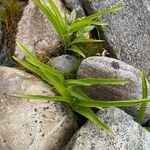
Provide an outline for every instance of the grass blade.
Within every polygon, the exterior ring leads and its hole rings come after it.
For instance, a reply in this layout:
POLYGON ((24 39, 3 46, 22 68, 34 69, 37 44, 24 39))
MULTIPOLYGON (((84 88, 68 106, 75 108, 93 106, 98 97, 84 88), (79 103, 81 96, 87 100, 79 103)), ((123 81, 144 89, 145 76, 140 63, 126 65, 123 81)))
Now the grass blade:
POLYGON ((24 53, 27 57, 26 60, 31 64, 37 67, 38 69, 39 67, 40 66, 52 72, 50 73, 54 75, 57 77, 62 81, 60 82, 64 82, 64 78, 63 74, 58 71, 52 67, 48 66, 49 65, 44 64, 38 60, 38 58, 34 55, 33 54, 29 49, 18 40, 17 39, 17 43, 19 47, 24 53))
POLYGON ((105 130, 108 134, 112 134, 112 132, 110 128, 97 117, 90 108, 78 106, 74 107, 76 106, 73 106, 73 110, 82 115, 88 119, 93 123, 100 128, 105 130))
POLYGON ((64 86, 57 77, 53 76, 48 70, 42 67, 40 68, 44 75, 48 78, 49 78, 53 85, 60 94, 65 97, 70 97, 70 93, 68 92, 64 86))
POLYGON ((64 19, 63 18, 59 10, 53 1, 54 0, 48 0, 48 2, 50 5, 52 9, 55 14, 55 15, 59 21, 60 24, 61 22, 61 26, 64 27, 65 27, 64 19))
POLYGON ((93 100, 89 97, 83 92, 77 88, 75 87, 71 88, 72 89, 68 88, 68 90, 71 94, 72 96, 77 98, 78 99, 89 100, 93 100))
POLYGON ((36 57, 25 45, 21 43, 21 41, 17 39, 16 42, 17 44, 24 54, 32 60, 37 61, 35 62, 40 62, 36 57))
POLYGON ((93 39, 79 38, 77 39, 76 39, 68 45, 70 46, 75 44, 84 43, 95 43, 104 42, 104 40, 99 40, 93 39))
POLYGON ((73 45, 72 47, 67 50, 70 50, 74 52, 79 54, 80 55, 84 58, 86 58, 86 57, 83 51, 77 46, 73 45))
POLYGON ((112 6, 112 7, 98 12, 92 15, 88 16, 84 18, 85 17, 81 18, 81 20, 86 21, 87 19, 90 20, 97 19, 95 18, 102 17, 104 15, 109 14, 109 13, 118 11, 126 7, 122 5, 114 5, 116 6, 112 6))
POLYGON ((86 21, 84 20, 85 21, 80 20, 76 21, 70 25, 70 29, 69 32, 72 33, 73 33, 85 27, 86 26, 92 25, 97 26, 101 26, 108 25, 108 23, 98 21, 94 21, 90 20, 87 19, 86 21))
POLYGON ((52 11, 51 8, 50 8, 43 2, 42 4, 40 0, 33 0, 33 1, 41 10, 47 17, 50 22, 51 24, 52 22, 52 24, 64 42, 64 36, 65 30, 64 26, 61 26, 62 21, 61 23, 60 21, 55 15, 52 11))
POLYGON ((52 84, 48 78, 43 74, 41 70, 36 67, 35 67, 29 63, 18 58, 14 57, 13 57, 16 61, 29 70, 34 73, 41 77, 42 79, 51 85, 52 85, 52 84))
POLYGON ((84 78, 82 79, 75 79, 77 80, 70 79, 65 81, 65 84, 68 86, 79 86, 83 85, 86 86, 90 86, 94 84, 95 84, 99 85, 97 84, 106 85, 123 85, 129 82, 127 80, 115 79, 109 79, 95 78, 84 78))
POLYGON ((80 106, 91 107, 96 107, 96 108, 100 107, 104 108, 102 107, 113 107, 111 106, 116 107, 120 107, 131 106, 142 103, 150 102, 150 99, 141 99, 137 100, 130 100, 114 101, 104 101, 98 100, 100 101, 96 101, 92 100, 94 101, 86 100, 88 101, 82 100, 75 101, 75 104, 80 106))
POLYGON ((67 99, 61 96, 51 96, 37 95, 10 95, 17 98, 33 99, 42 101, 43 100, 53 101, 66 102, 70 102, 69 99, 67 99))
MULTIPOLYGON (((148 83, 145 72, 143 69, 141 72, 142 86, 142 97, 143 99, 147 99, 148 97, 148 87, 147 83, 148 83)), ((141 107, 139 112, 137 116, 137 120, 136 118, 137 122, 142 123, 142 121, 144 117, 145 112, 147 107, 147 103, 143 103, 142 105, 141 103, 141 107)))

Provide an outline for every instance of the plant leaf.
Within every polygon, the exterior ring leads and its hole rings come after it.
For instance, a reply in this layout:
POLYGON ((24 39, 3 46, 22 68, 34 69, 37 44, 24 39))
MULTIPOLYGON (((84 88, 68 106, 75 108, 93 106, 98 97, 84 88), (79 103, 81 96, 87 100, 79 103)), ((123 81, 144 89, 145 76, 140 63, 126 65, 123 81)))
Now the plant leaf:
POLYGON ((53 85, 62 96, 66 97, 70 97, 70 94, 66 89, 62 83, 60 82, 59 78, 56 77, 52 75, 49 71, 49 70, 46 69, 42 67, 40 68, 41 70, 47 78, 49 78, 53 85))
POLYGON ((85 20, 87 19, 83 20, 85 21, 79 20, 76 21, 70 25, 70 29, 69 32, 72 33, 73 33, 85 27, 86 26, 92 25, 97 26, 101 26, 108 25, 108 23, 97 21, 87 20, 89 19, 85 20))
POLYGON ((86 57, 84 53, 83 50, 81 50, 78 46, 74 45, 73 45, 69 48, 67 49, 74 52, 75 52, 82 56, 83 58, 87 58, 86 57))
POLYGON ((90 20, 97 19, 95 18, 102 17, 104 15, 109 14, 109 13, 118 11, 126 7, 122 5, 114 5, 116 6, 112 6, 112 7, 98 12, 92 15, 85 17, 81 18, 82 21, 86 21, 87 19, 90 20))
POLYGON ((72 97, 76 97, 77 99, 88 100, 93 100, 89 97, 83 92, 77 88, 75 87, 71 88, 68 88, 69 92, 71 93, 72 97))
POLYGON ((40 0, 33 0, 33 1, 41 10, 47 17, 50 22, 51 24, 52 22, 52 24, 64 42, 65 40, 64 41, 64 36, 66 29, 64 27, 63 25, 62 27, 62 22, 60 22, 60 21, 52 11, 51 8, 50 8, 43 2, 42 4, 40 0))
POLYGON ((17 98, 33 99, 38 100, 44 100, 53 101, 66 102, 70 102, 69 99, 67 99, 61 96, 51 96, 37 95, 10 95, 17 98))
POLYGON ((52 84, 48 78, 43 74, 41 70, 36 67, 35 67, 29 63, 20 59, 16 57, 13 57, 16 61, 29 70, 34 73, 41 77, 42 79, 51 85, 52 85, 52 84))
POLYGON ((61 22, 61 26, 64 27, 65 27, 65 23, 63 18, 59 10, 53 1, 54 0, 48 0, 49 4, 50 4, 51 8, 53 11, 55 15, 59 21, 60 24, 61 22))
POLYGON ((86 86, 90 86, 94 84, 95 84, 99 85, 97 84, 105 85, 109 84, 110 85, 123 85, 129 82, 127 80, 115 79, 109 79, 95 78, 82 78, 84 79, 79 79, 73 80, 75 79, 69 79, 65 81, 65 84, 68 86, 79 86, 83 85, 86 86))
MULTIPOLYGON (((141 72, 142 86, 142 97, 143 99, 147 99, 148 97, 148 88, 147 83, 148 83, 145 72, 143 69, 141 72)), ((142 123, 146 109, 147 105, 147 103, 143 103, 142 105, 141 103, 141 107, 138 114, 136 120, 138 121, 136 122, 142 123)))
MULTIPOLYGON (((27 61, 28 62, 33 65, 37 67, 38 69, 39 67, 39 66, 44 68, 50 71, 51 73, 52 74, 59 78, 61 82, 64 82, 64 78, 63 74, 58 71, 52 67, 48 66, 49 65, 44 64, 38 60, 39 59, 35 57, 37 56, 33 55, 33 54, 29 49, 18 40, 17 39, 17 43, 19 47, 24 53, 27 57, 26 59, 27 61)), ((33 71, 31 69, 29 70, 33 71)), ((29 67, 31 68, 31 66, 29 67)))
POLYGON ((94 101, 89 100, 85 101, 86 100, 78 100, 74 102, 75 104, 76 105, 88 107, 96 107, 96 108, 100 107, 104 108, 102 107, 112 107, 110 106, 116 107, 120 107, 131 106, 142 103, 150 102, 150 99, 140 99, 138 100, 130 100, 114 101, 104 101, 98 100, 96 101, 92 100, 94 101))
POLYGON ((88 38, 90 39, 84 38, 80 38, 76 39, 72 42, 69 44, 69 46, 80 43, 95 43, 104 42, 104 40, 100 40, 92 39, 88 38))
POLYGON ((73 110, 77 112, 87 118, 93 123, 100 128, 105 130, 108 134, 112 134, 112 132, 110 128, 104 123, 94 114, 90 108, 78 106, 73 106, 73 108, 72 106, 73 110))

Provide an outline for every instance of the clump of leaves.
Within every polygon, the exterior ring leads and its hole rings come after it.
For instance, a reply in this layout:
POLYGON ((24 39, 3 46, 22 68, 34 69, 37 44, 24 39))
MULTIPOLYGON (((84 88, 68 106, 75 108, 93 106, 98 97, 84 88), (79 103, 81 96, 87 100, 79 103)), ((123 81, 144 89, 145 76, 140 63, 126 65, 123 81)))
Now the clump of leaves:
POLYGON ((82 43, 97 42, 103 42, 103 40, 99 40, 87 38, 84 37, 84 34, 93 30, 95 26, 100 26, 107 25, 107 23, 103 22, 97 21, 97 18, 101 17, 106 14, 122 9, 125 6, 120 5, 117 5, 113 7, 107 9, 96 13, 92 15, 76 19, 76 14, 74 10, 73 11, 71 14, 71 18, 70 20, 65 12, 65 16, 63 17, 61 13, 53 1, 54 0, 48 0, 48 3, 46 3, 42 0, 33 0, 33 1, 42 11, 47 17, 48 19, 52 24, 60 36, 63 42, 65 49, 66 50, 70 50, 84 57, 86 57, 86 52, 78 45, 82 43))
MULTIPOLYGON (((122 85, 127 83, 127 81, 126 80, 114 79, 91 78, 75 79, 77 80, 71 79, 69 79, 65 80, 65 79, 62 73, 61 73, 57 70, 39 61, 35 55, 30 52, 31 51, 21 43, 19 41, 17 42, 21 50, 25 53, 26 57, 25 61, 15 57, 14 58, 14 59, 29 70, 34 73, 40 77, 51 86, 53 86, 57 92, 57 96, 34 95, 17 95, 16 97, 20 98, 35 99, 41 100, 56 101, 63 102, 68 105, 76 112, 82 115, 87 118, 93 123, 99 127, 103 129, 109 133, 112 133, 111 129, 99 118, 96 116, 92 110, 92 108, 96 108, 101 109, 113 106, 116 107, 121 107, 130 106, 142 103, 143 104, 150 101, 150 99, 146 98, 127 101, 129 100, 119 101, 110 101, 94 100, 89 97, 83 92, 79 89, 79 86, 90 86, 94 84, 111 85, 122 85)), ((143 87, 143 92, 145 89, 143 85, 143 87)), ((144 86, 145 82, 143 82, 144 86)))

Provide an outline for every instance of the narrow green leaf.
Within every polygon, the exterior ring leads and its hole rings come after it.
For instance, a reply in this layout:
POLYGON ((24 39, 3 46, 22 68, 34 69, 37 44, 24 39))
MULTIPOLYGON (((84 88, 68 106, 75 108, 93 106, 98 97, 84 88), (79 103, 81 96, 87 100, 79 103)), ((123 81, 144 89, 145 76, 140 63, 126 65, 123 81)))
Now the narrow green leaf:
POLYGON ((40 0, 33 0, 33 1, 41 10, 47 17, 50 22, 51 24, 52 22, 52 24, 64 42, 64 35, 66 30, 65 29, 63 25, 62 27, 62 22, 60 22, 60 21, 52 11, 51 8, 49 8, 43 1, 42 4, 40 0))
POLYGON ((77 39, 75 39, 71 44, 70 42, 69 46, 76 44, 83 43, 95 43, 104 42, 104 40, 100 40, 92 39, 83 38, 79 38, 77 39))
POLYGON ((87 118, 93 123, 100 128, 105 130, 108 134, 112 134, 112 130, 104 123, 94 114, 90 108, 78 106, 73 106, 73 108, 72 106, 73 110, 77 112, 87 118))
POLYGON ((37 62, 40 62, 36 57, 25 45, 21 43, 21 41, 17 39, 16 42, 19 47, 26 56, 33 60, 37 62))
POLYGON ((73 103, 76 105, 88 107, 96 107, 96 108, 100 107, 104 108, 102 107, 112 107, 110 106, 116 107, 120 107, 131 106, 142 103, 150 102, 150 99, 141 99, 137 100, 130 100, 114 101, 102 101, 100 100, 96 101, 92 100, 94 101, 86 100, 88 101, 82 100, 77 100, 73 103))
POLYGON ((72 79, 66 80, 65 83, 67 86, 79 86, 83 85, 86 86, 90 86, 94 84, 109 85, 107 84, 112 85, 123 85, 129 82, 127 80, 115 79, 109 79, 95 78, 84 78, 82 79, 75 79, 77 80, 72 79))
POLYGON ((84 54, 83 50, 81 50, 78 46, 74 45, 72 45, 71 48, 67 49, 69 50, 79 54, 80 55, 84 58, 86 58, 85 54, 84 54))
POLYGON ((77 31, 85 27, 86 26, 92 25, 97 26, 104 26, 109 24, 107 23, 98 21, 94 21, 86 19, 84 21, 80 20, 75 21, 75 22, 70 25, 70 29, 69 32, 72 33, 77 31))
POLYGON ((104 15, 109 14, 109 13, 118 11, 123 9, 124 8, 126 7, 122 5, 114 5, 116 6, 112 6, 112 7, 98 12, 92 15, 88 16, 84 18, 85 17, 81 18, 81 20, 86 21, 87 19, 90 20, 97 19, 95 18, 102 17, 104 15))
POLYGON ((57 7, 53 1, 54 0, 48 0, 49 4, 50 4, 51 8, 53 11, 55 15, 61 24, 62 27, 65 27, 65 23, 63 18, 62 15, 57 7))
MULTIPOLYGON (((18 40, 16 40, 19 47, 24 53, 27 57, 26 60, 31 64, 37 67, 39 67, 39 66, 44 68, 50 71, 51 73, 52 74, 59 78, 61 81, 62 82, 64 82, 64 78, 63 74, 58 71, 52 67, 48 66, 49 65, 44 64, 38 60, 39 59, 35 57, 37 56, 33 55, 33 54, 29 49, 18 40)), ((31 66, 30 67, 31 69, 31 66)))
POLYGON ((36 67, 35 67, 29 63, 20 59, 16 57, 13 57, 16 61, 29 70, 34 73, 41 77, 42 79, 51 85, 52 85, 51 81, 43 74, 41 70, 36 67))
POLYGON ((86 33, 91 31, 96 27, 94 26, 89 26, 91 25, 87 26, 77 31, 76 36, 77 38, 82 37, 83 37, 84 33, 86 33))
POLYGON ((68 90, 71 94, 72 97, 76 97, 77 99, 88 100, 93 100, 89 97, 83 92, 77 88, 75 87, 71 88, 68 88, 68 90))
POLYGON ((41 70, 47 78, 49 78, 53 85, 62 96, 66 97, 70 97, 70 93, 68 92, 64 86, 57 77, 53 76, 48 70, 42 67, 41 69, 40 67, 41 70))
MULTIPOLYGON (((143 69, 141 72, 142 86, 142 97, 143 99, 147 99, 148 97, 148 88, 147 83, 148 83, 145 72, 143 69)), ((137 122, 142 123, 144 116, 147 106, 147 103, 143 103, 142 105, 141 103, 141 107, 137 116, 137 120, 136 118, 137 122)))
POLYGON ((43 101, 44 100, 53 101, 66 102, 70 102, 70 100, 65 98, 61 96, 51 96, 37 95, 10 95, 17 98, 33 99, 43 101))
POLYGON ((54 68, 47 65, 41 62, 36 62, 33 60, 31 60, 27 58, 26 61, 35 66, 38 68, 43 68, 48 71, 50 72, 48 73, 50 73, 59 79, 61 83, 63 83, 65 79, 64 78, 63 74, 54 68))

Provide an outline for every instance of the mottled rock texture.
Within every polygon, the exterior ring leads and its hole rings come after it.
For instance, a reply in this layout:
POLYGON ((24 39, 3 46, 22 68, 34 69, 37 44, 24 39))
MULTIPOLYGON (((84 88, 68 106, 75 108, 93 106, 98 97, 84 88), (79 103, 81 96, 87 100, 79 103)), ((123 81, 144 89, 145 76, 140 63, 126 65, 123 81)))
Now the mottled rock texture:
MULTIPOLYGON (((125 85, 113 86, 107 86, 109 85, 101 86, 96 86, 86 87, 82 88, 86 93, 94 99, 101 100, 123 100, 138 99, 142 97, 142 87, 141 82, 140 71, 134 67, 123 62, 112 58, 95 56, 96 57, 90 57, 84 60, 83 61, 80 66, 77 74, 78 78, 89 77, 111 78, 124 79, 130 80, 129 81, 129 83, 125 85)), ((123 108, 125 111, 134 117, 136 117, 138 109, 140 107, 137 106, 133 107, 129 107, 123 108)), ((150 104, 148 104, 147 110, 145 114, 145 118, 144 121, 146 121, 150 119, 150 104)), ((149 92, 150 90, 150 88, 149 87, 149 92)))
POLYGON ((121 4, 125 5, 125 9, 122 10, 115 13, 112 13, 103 17, 102 20, 109 23, 109 26, 105 27, 103 27, 101 31, 102 31, 104 38, 108 43, 108 44, 116 54, 116 57, 120 60, 124 61, 137 68, 142 68, 146 69, 148 74, 150 75, 150 20, 150 4, 149 0, 93 0, 83 0, 84 1, 83 3, 84 7, 89 14, 98 11, 111 7, 117 4, 121 4))
POLYGON ((115 108, 109 108, 102 112, 99 111, 97 115, 105 121, 112 129, 114 133, 114 136, 110 136, 100 129, 96 127, 96 126, 89 122, 88 122, 82 127, 77 132, 73 137, 66 147, 65 146, 64 150, 149 150, 150 148, 150 134, 146 129, 142 128, 139 124, 134 121, 133 121, 132 117, 126 114, 126 113, 119 109, 115 108))
POLYGON ((47 63, 51 65, 55 68, 60 71, 66 76, 67 76, 71 75, 76 74, 76 73, 78 69, 78 61, 76 57, 69 55, 65 54, 67 55, 63 55, 50 59, 51 60, 47 63))
POLYGON ((75 119, 72 111, 67 107, 60 103, 44 101, 40 101, 17 99, 8 95, 21 94, 34 94, 49 95, 53 96, 55 94, 49 86, 40 80, 33 76, 17 69, 2 67, 0 67, 0 127, 0 150, 57 150, 62 148, 72 136, 77 129, 77 123, 75 119))
MULTIPOLYGON (((27 6, 25 7, 23 15, 19 23, 18 24, 18 32, 16 38, 20 40, 31 50, 35 53, 42 59, 44 59, 49 56, 56 54, 58 54, 59 50, 61 50, 61 46, 62 46, 60 38, 54 28, 45 16, 39 9, 32 1, 33 0, 29 0, 29 2, 27 6)), ((56 4, 63 14, 65 8, 61 1, 60 0, 56 0, 56 4)), ((23 59, 24 55, 16 45, 16 50, 15 54, 19 57, 23 59)))

